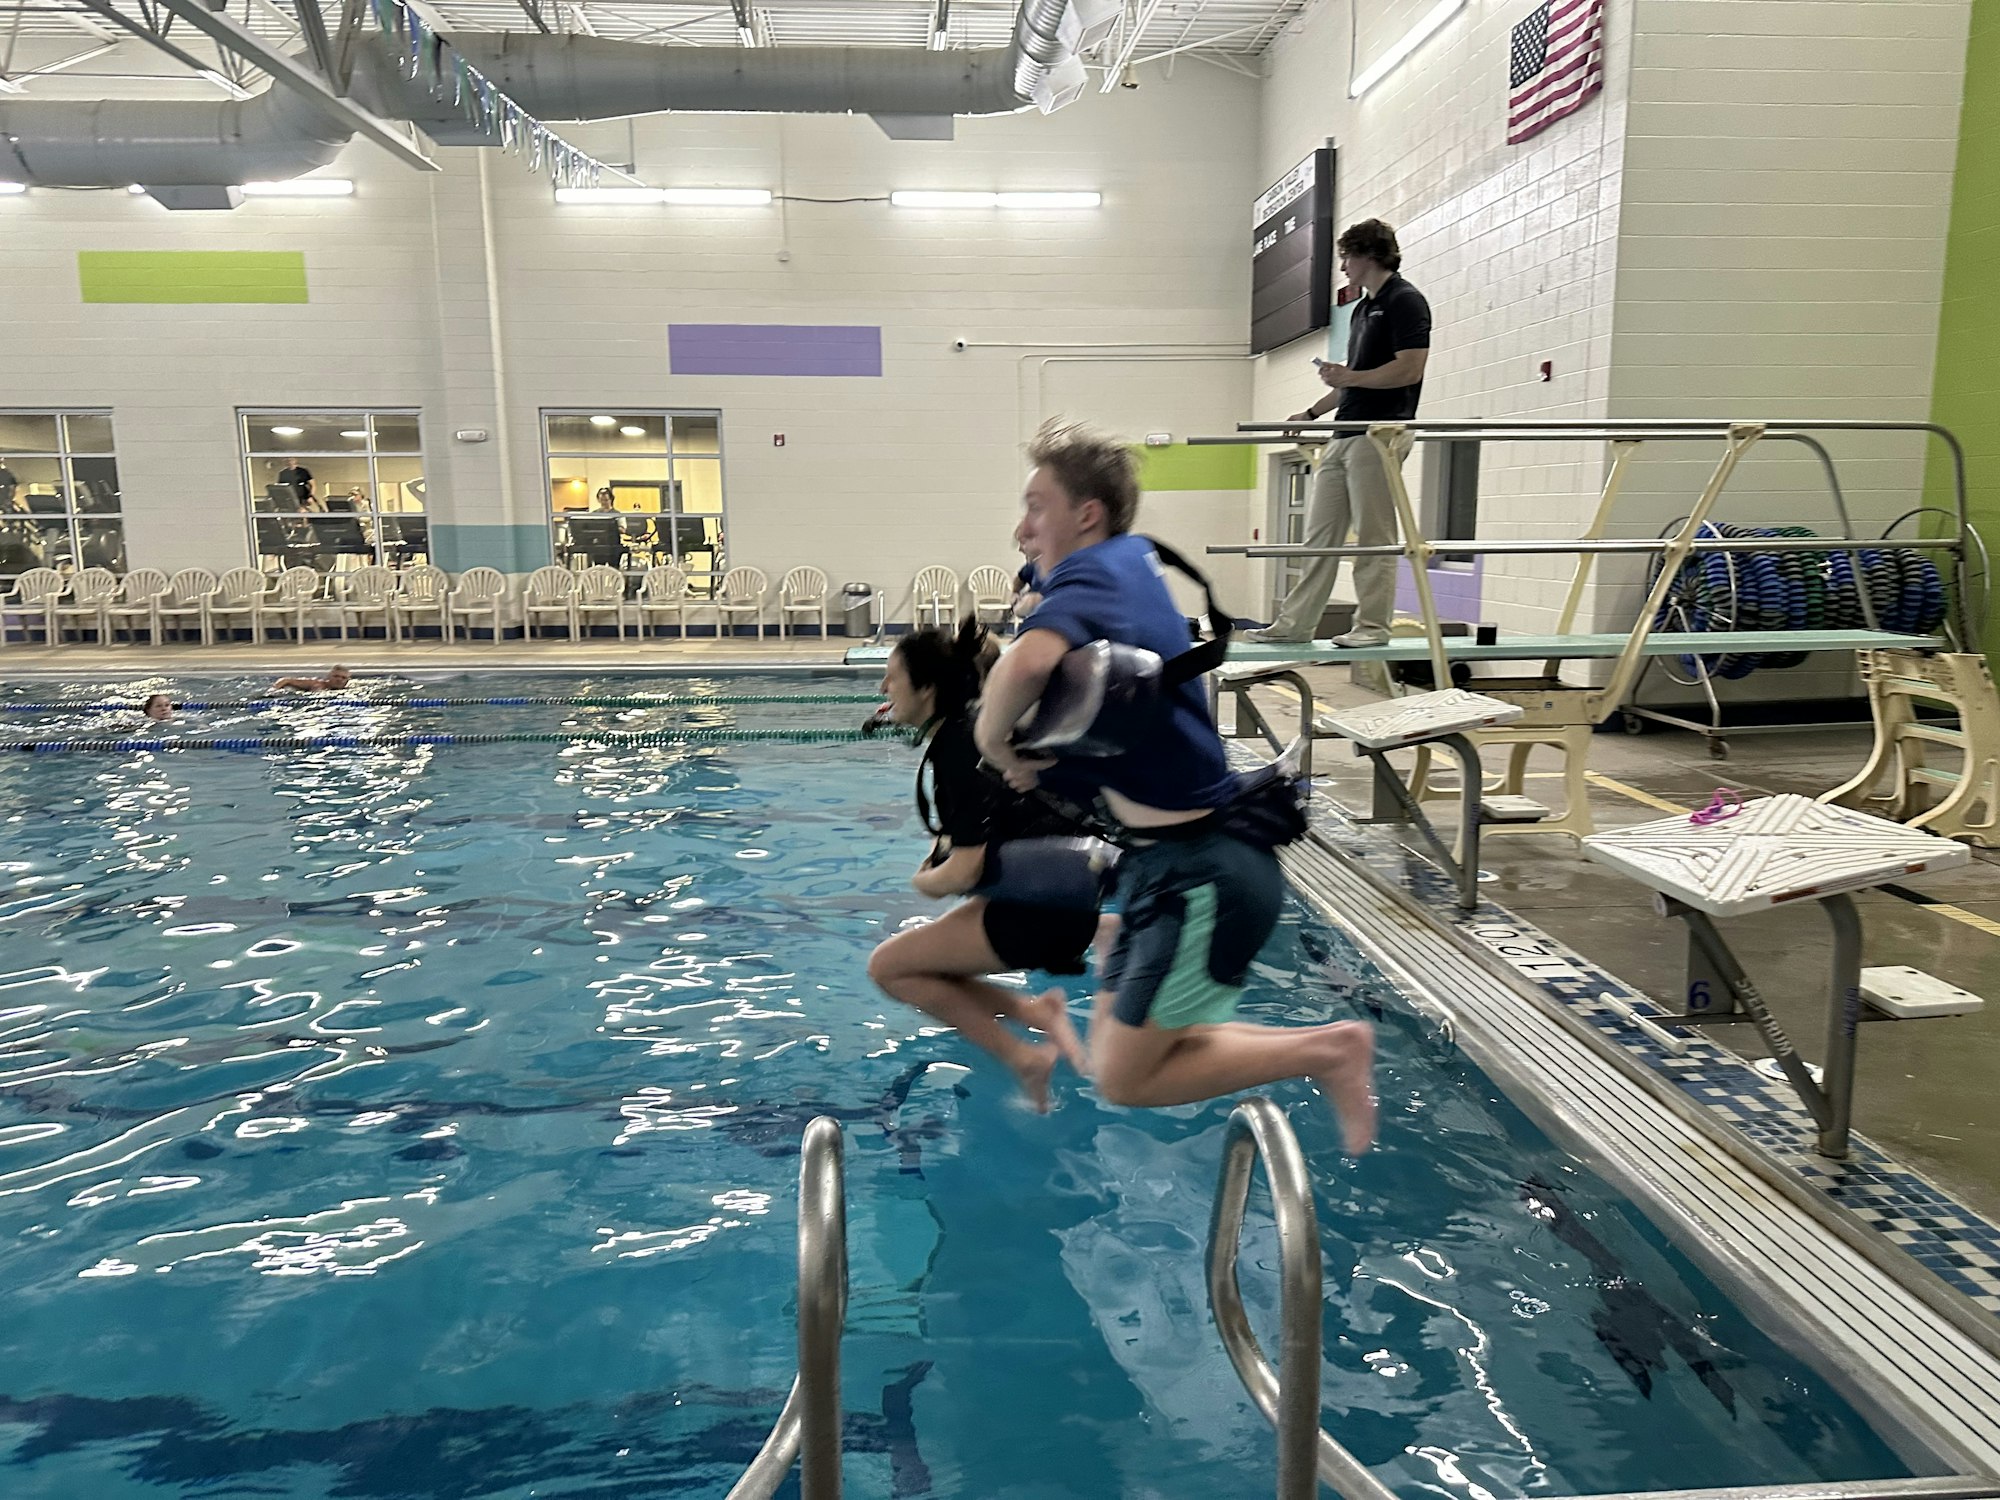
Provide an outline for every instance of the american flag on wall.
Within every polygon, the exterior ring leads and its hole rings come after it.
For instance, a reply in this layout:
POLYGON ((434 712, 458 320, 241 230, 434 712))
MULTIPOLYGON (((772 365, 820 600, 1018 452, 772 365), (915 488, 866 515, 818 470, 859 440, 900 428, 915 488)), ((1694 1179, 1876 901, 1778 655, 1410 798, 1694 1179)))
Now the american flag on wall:
POLYGON ((1576 111, 1602 88, 1602 30, 1603 0, 1544 0, 1511 32, 1510 93, 1507 141, 1511 144, 1528 140, 1551 124, 1576 111))

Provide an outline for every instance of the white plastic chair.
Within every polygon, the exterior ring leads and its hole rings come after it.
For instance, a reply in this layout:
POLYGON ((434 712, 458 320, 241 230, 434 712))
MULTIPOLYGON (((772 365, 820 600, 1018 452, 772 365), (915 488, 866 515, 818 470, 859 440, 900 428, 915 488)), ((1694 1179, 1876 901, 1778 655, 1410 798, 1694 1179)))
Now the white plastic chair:
POLYGON ((450 592, 450 578, 440 567, 424 564, 406 568, 395 574, 399 585, 389 599, 390 635, 392 640, 400 639, 404 621, 407 617, 413 628, 419 618, 436 619, 440 641, 448 639, 447 599, 450 592))
POLYGON ((186 625, 191 622, 197 626, 204 644, 210 643, 211 637, 207 608, 208 597, 216 591, 217 579, 213 573, 204 569, 184 569, 174 574, 165 591, 155 596, 152 618, 152 644, 164 644, 166 629, 173 628, 177 639, 184 636, 186 625))
POLYGON ((507 594, 507 579, 497 569, 482 566, 468 569, 460 575, 445 604, 447 638, 456 642, 459 619, 464 618, 466 637, 470 642, 477 617, 483 615, 489 619, 492 639, 497 644, 501 638, 501 610, 507 594))
MULTIPOLYGON (((0 609, 10 605, 26 614, 30 609, 41 614, 45 643, 56 644, 55 624, 58 602, 68 582, 57 570, 46 568, 31 568, 19 574, 12 596, 0 601, 0 609)), ((22 621, 23 640, 27 638, 28 620, 24 617, 22 621)))
POLYGON ((149 641, 157 644, 159 637, 157 605, 170 586, 168 575, 159 569, 141 568, 128 571, 116 598, 105 603, 101 611, 111 640, 122 625, 128 637, 134 635, 141 622, 147 628, 149 641))
POLYGON ((765 624, 763 616, 765 597, 768 590, 768 579, 760 569, 748 565, 731 568, 724 576, 715 598, 706 604, 716 612, 718 637, 727 633, 735 616, 748 614, 755 621, 759 640, 763 640, 765 624))
POLYGON ((253 643, 262 643, 266 577, 259 569, 245 567, 230 570, 223 575, 215 588, 204 600, 206 610, 205 641, 212 641, 219 627, 226 625, 232 617, 242 617, 250 626, 253 643))
POLYGON ((817 612, 822 639, 829 635, 828 602, 829 583, 826 574, 816 567, 800 566, 792 569, 785 575, 780 585, 779 622, 781 638, 789 634, 791 620, 794 615, 810 616, 817 612))
POLYGON ((94 567, 85 569, 70 580, 65 602, 55 602, 53 609, 53 627, 50 636, 51 644, 62 644, 66 622, 73 621, 79 632, 87 624, 94 630, 97 644, 105 644, 109 638, 105 616, 106 607, 118 593, 119 580, 108 568, 94 567))
POLYGON ((674 565, 656 565, 646 570, 633 606, 638 633, 644 639, 649 616, 671 614, 675 617, 681 637, 685 638, 687 631, 686 612, 691 602, 687 594, 687 582, 684 570, 674 565))
POLYGON ((265 607, 275 615, 290 615, 292 639, 303 644, 306 625, 320 603, 321 576, 313 567, 297 566, 287 569, 274 580, 265 597, 265 607))
POLYGON ((536 569, 529 577, 525 588, 523 609, 525 637, 534 640, 536 619, 552 616, 559 618, 574 639, 574 618, 571 606, 576 575, 565 567, 551 565, 536 569))
POLYGON ((393 639, 392 597, 395 585, 395 576, 388 568, 378 565, 366 565, 341 574, 342 592, 333 602, 343 641, 347 639, 350 619, 364 636, 370 615, 380 617, 386 637, 393 639))
POLYGON ((593 615, 608 615, 618 631, 619 639, 624 639, 626 618, 625 601, 626 577, 620 569, 606 564, 589 566, 579 577, 571 599, 573 636, 581 638, 587 634, 593 615))
POLYGON ((997 566, 984 565, 973 570, 967 581, 974 616, 982 623, 988 623, 988 614, 992 615, 991 624, 1004 625, 1011 617, 1015 577, 997 566))
POLYGON ((912 585, 912 623, 914 628, 929 623, 949 627, 956 619, 961 584, 954 570, 941 566, 929 566, 920 571, 912 585))

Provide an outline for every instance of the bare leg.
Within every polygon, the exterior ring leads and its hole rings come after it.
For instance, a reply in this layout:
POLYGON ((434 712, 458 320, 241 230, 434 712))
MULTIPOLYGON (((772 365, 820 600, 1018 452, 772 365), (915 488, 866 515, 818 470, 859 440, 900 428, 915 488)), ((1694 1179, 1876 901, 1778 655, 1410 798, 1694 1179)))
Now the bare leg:
MULTIPOLYGON (((1048 1110, 1050 1080, 1059 1055, 1056 1047, 1028 1042, 999 1022, 1002 1016, 1042 1030, 1044 1021, 1052 1022, 1046 996, 1032 998, 975 977, 1004 969, 985 939, 981 903, 977 899, 962 903, 934 922, 896 935, 877 947, 869 962, 869 975, 887 994, 958 1030, 965 1038, 1006 1065, 1037 1112, 1048 1110)), ((1069 1025, 1065 1011, 1060 1024, 1069 1025)))
POLYGON ((1372 1088, 1373 1030, 1364 1022, 1350 1021, 1309 1028, 1272 1027, 1242 1022, 1171 1030, 1125 1024, 1111 1015, 1102 995, 1097 1019, 1093 1021, 1091 1043, 1100 1093, 1110 1102, 1146 1108, 1202 1101, 1294 1077, 1310 1078, 1322 1089, 1339 1118, 1345 1149, 1355 1156, 1367 1150, 1375 1136, 1377 1110, 1372 1088))
POLYGON ((1090 1057, 1068 1013, 1068 995, 1058 986, 1021 1002, 1026 1012, 1026 1023, 1050 1038, 1062 1056, 1080 1075, 1089 1076, 1091 1072, 1090 1057))

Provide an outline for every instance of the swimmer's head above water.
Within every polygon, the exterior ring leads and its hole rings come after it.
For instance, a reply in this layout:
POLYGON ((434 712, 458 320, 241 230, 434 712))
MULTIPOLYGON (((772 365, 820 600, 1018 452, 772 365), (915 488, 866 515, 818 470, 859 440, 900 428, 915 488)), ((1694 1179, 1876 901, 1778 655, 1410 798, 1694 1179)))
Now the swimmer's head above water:
POLYGON ((987 670, 998 654, 997 644, 975 617, 967 616, 955 632, 931 626, 900 637, 892 651, 879 688, 886 699, 863 727, 869 733, 890 725, 920 728, 940 720, 965 716, 979 692, 987 670))

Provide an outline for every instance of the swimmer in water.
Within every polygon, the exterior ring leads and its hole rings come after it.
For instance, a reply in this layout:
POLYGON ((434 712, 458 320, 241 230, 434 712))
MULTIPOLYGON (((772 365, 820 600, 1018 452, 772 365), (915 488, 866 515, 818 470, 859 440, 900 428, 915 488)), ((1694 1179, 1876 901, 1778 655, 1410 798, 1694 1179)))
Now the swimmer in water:
POLYGON ((352 675, 346 666, 335 664, 325 677, 283 677, 274 682, 270 691, 292 691, 309 692, 338 691, 348 686, 352 675))

